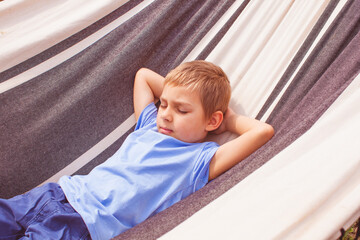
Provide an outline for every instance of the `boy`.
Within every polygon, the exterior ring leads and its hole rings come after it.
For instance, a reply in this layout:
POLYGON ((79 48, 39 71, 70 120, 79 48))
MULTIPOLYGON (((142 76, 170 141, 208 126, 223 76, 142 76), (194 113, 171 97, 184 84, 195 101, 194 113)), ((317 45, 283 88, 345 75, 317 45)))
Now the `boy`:
POLYGON ((68 238, 87 239, 90 233, 92 239, 108 239, 117 235, 181 200, 202 187, 210 180, 215 178, 249 155, 272 137, 274 131, 270 125, 242 116, 236 115, 228 106, 231 93, 229 82, 224 72, 213 64, 203 61, 194 61, 182 64, 170 72, 165 78, 148 69, 140 69, 136 75, 134 86, 134 107, 137 124, 134 132, 129 135, 121 147, 112 157, 85 176, 62 177, 58 184, 48 184, 24 194, 8 200, 0 200, 0 239, 16 239, 21 234, 34 239, 64 239, 68 238), (225 131, 237 133, 239 137, 220 146, 213 142, 205 142, 208 132, 221 133, 225 131), (160 105, 158 111, 154 104, 160 99, 160 105))

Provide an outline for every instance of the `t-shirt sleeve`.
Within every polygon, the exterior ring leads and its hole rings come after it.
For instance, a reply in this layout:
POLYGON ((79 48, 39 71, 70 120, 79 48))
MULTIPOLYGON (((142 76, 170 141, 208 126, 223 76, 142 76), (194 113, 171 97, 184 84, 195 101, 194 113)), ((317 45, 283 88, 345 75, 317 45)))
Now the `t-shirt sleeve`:
POLYGON ((211 161, 212 158, 216 152, 218 150, 219 146, 217 143, 213 142, 206 142, 196 162, 195 163, 193 175, 194 191, 198 190, 208 183, 209 173, 209 165, 211 161))
POLYGON ((156 122, 157 113, 157 109, 154 103, 152 102, 144 108, 139 117, 136 125, 135 130, 137 130, 146 126, 154 122, 156 122))

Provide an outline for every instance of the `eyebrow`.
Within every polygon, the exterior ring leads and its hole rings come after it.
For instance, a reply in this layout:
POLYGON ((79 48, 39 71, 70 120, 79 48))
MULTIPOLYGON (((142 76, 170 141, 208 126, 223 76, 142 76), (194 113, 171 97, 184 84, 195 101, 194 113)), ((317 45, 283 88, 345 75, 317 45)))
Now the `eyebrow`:
MULTIPOLYGON (((190 106, 191 108, 192 104, 187 102, 175 100, 176 101, 172 101, 172 103, 176 106, 190 106)), ((168 100, 166 98, 162 97, 160 97, 160 101, 164 101, 168 102, 168 100)))

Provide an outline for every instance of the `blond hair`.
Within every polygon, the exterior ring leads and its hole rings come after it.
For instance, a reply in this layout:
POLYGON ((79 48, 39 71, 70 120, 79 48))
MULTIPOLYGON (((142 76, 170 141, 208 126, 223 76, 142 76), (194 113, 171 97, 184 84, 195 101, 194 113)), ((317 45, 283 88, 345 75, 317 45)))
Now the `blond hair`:
POLYGON ((210 117, 215 111, 221 111, 224 115, 227 110, 231 95, 231 89, 229 81, 226 75, 222 69, 214 64, 206 61, 198 60, 184 63, 169 72, 165 78, 165 85, 178 86, 186 87, 191 91, 198 91, 206 117, 210 117))

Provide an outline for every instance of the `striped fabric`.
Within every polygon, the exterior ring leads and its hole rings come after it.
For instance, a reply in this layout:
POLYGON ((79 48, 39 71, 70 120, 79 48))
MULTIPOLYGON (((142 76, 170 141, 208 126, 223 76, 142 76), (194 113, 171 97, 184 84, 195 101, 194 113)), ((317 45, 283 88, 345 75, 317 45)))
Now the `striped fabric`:
MULTIPOLYGON (((360 0, 272 0, 209 0, 183 1, 179 0, 125 1, 4 0, 0 5, 0 198, 8 198, 47 182, 57 181, 62 175, 85 174, 112 155, 133 129, 135 122, 132 105, 132 86, 135 73, 141 67, 147 67, 163 75, 182 62, 197 59, 205 59, 221 66, 229 76, 233 91, 231 106, 236 112, 266 121, 274 126, 276 134, 265 146, 194 194, 117 237, 119 239, 334 239, 360 215, 360 63, 360 0)), ((222 144, 234 137, 228 133, 213 139, 222 144)))

